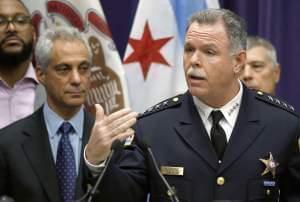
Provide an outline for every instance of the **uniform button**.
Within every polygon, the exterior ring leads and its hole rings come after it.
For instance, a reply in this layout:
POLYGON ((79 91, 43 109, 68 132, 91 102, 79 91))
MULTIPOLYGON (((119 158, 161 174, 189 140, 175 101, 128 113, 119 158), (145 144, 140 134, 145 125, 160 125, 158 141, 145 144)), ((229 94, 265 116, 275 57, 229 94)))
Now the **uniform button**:
POLYGON ((266 195, 270 195, 271 193, 271 192, 268 188, 266 191, 266 195))
POLYGON ((220 185, 224 185, 225 181, 224 177, 218 177, 217 180, 217 184, 220 185))

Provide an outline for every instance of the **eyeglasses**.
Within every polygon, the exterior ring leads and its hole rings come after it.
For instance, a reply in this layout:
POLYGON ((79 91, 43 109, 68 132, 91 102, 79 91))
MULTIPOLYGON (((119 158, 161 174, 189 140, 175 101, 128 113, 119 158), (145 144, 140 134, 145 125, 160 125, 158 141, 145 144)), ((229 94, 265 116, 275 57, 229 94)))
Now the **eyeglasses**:
POLYGON ((11 23, 18 29, 25 29, 30 23, 31 25, 31 17, 29 16, 19 15, 15 15, 17 16, 7 18, 2 16, 0 16, 0 30, 8 29, 7 28, 9 24, 10 23, 11 23))

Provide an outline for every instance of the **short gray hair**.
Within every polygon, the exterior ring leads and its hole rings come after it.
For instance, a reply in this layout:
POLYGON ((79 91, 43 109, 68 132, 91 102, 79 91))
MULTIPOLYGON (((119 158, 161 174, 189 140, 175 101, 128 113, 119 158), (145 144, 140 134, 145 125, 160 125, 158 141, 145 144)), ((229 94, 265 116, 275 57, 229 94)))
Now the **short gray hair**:
POLYGON ((41 69, 44 70, 46 69, 50 62, 54 41, 59 40, 69 41, 69 42, 78 40, 82 42, 86 47, 88 51, 89 55, 89 60, 91 63, 92 59, 92 52, 88 43, 83 33, 79 32, 77 28, 70 27, 66 26, 68 27, 58 27, 50 29, 46 29, 39 38, 36 45, 35 50, 35 57, 37 65, 40 65, 41 69))
POLYGON ((266 49, 267 50, 267 54, 269 58, 274 65, 274 66, 278 64, 276 49, 274 47, 269 41, 261 37, 257 36, 249 36, 247 39, 247 50, 251 49, 255 47, 262 47, 266 49))
POLYGON ((201 25, 202 24, 210 24, 212 25, 222 20, 223 23, 228 37, 230 41, 230 51, 234 53, 240 50, 245 50, 246 48, 247 29, 246 25, 245 20, 236 14, 229 10, 225 9, 206 9, 208 10, 203 10, 196 13, 191 16, 188 22, 188 28, 192 23, 196 22, 201 25))

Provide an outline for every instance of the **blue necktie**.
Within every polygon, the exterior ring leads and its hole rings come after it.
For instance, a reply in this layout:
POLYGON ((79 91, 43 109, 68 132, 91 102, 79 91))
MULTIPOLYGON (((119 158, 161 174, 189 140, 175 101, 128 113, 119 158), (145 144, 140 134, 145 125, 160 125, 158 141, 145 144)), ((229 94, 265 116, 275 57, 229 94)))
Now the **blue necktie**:
POLYGON ((76 177, 76 171, 75 158, 74 154, 69 138, 69 133, 70 133, 74 130, 72 126, 69 122, 64 122, 60 127, 58 131, 61 135, 61 139, 60 139, 57 151, 56 166, 56 171, 58 179, 59 189, 62 202, 74 202, 75 200, 76 177))

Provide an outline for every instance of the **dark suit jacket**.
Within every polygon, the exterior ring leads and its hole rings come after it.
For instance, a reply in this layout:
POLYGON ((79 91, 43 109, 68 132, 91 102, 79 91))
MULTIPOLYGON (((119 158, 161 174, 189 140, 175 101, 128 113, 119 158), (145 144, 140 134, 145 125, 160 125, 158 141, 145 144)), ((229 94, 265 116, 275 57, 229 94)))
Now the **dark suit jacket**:
POLYGON ((129 201, 134 202, 145 201, 146 193, 150 192, 152 202, 169 201, 166 195, 166 189, 154 168, 152 161, 141 143, 146 141, 152 150, 159 166, 170 166, 184 168, 183 176, 172 174, 165 176, 169 183, 176 188, 180 201, 199 202, 210 202, 214 201, 233 202, 244 201, 261 202, 266 201, 277 202, 279 197, 281 201, 300 202, 300 193, 299 189, 300 183, 300 155, 297 142, 300 132, 300 126, 299 117, 291 111, 292 107, 272 97, 257 94, 244 88, 242 102, 237 120, 223 158, 223 162, 219 165, 216 154, 192 99, 191 95, 187 93, 175 99, 170 99, 159 104, 148 110, 138 121, 136 127, 137 146, 126 148, 119 162, 111 165, 100 188, 104 201, 129 201), (271 173, 261 176, 266 167, 259 159, 269 159, 270 151, 278 165, 276 169, 276 176, 273 180, 271 173))
MULTIPOLYGON (((33 114, 5 128, 0 131, 0 195, 6 195, 10 196, 19 202, 47 202, 45 201, 59 202, 60 199, 54 161, 52 157, 52 154, 42 110, 41 108, 33 114)), ((87 171, 85 167, 84 161, 81 156, 76 195, 78 197, 82 196, 85 188, 85 172, 87 171)), ((84 131, 82 143, 82 147, 84 147, 88 140, 93 123, 93 118, 85 111, 84 120, 84 131)))

